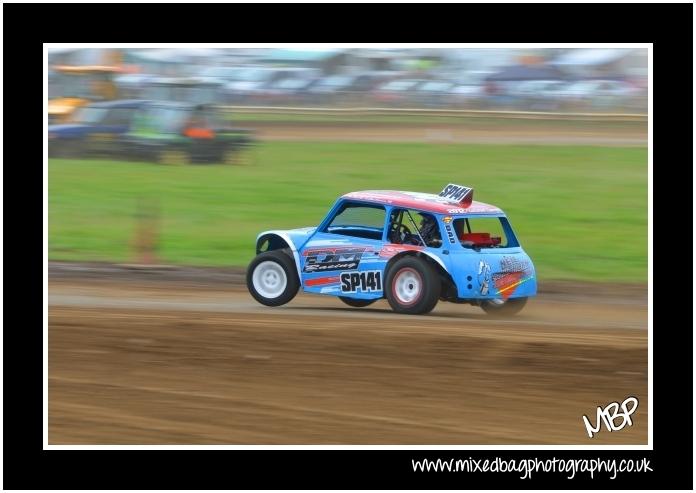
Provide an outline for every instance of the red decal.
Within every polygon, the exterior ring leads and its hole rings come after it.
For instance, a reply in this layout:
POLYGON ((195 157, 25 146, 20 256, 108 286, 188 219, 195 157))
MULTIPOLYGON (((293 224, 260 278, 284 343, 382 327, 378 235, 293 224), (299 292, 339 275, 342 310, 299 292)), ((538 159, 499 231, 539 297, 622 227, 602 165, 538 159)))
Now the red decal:
POLYGON ((339 283, 339 276, 332 276, 330 277, 326 277, 311 279, 305 281, 305 285, 308 287, 330 284, 339 283))
POLYGON ((378 255, 383 258, 390 258, 401 252, 406 251, 419 251, 423 250, 423 246, 411 245, 388 244, 388 245, 383 246, 378 255))
POLYGON ((502 295, 503 299, 507 300, 514 292, 524 272, 511 272, 503 275, 495 280, 495 285, 498 291, 498 293, 502 295))

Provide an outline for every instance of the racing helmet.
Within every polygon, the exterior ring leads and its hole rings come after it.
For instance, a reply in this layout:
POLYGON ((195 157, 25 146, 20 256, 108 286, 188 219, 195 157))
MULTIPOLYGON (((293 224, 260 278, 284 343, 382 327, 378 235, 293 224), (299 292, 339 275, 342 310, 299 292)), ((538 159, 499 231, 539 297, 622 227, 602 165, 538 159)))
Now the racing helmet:
POLYGON ((421 217, 421 224, 419 230, 422 237, 425 242, 428 243, 433 240, 440 239, 440 234, 438 226, 436 219, 432 215, 423 213, 418 213, 421 217))

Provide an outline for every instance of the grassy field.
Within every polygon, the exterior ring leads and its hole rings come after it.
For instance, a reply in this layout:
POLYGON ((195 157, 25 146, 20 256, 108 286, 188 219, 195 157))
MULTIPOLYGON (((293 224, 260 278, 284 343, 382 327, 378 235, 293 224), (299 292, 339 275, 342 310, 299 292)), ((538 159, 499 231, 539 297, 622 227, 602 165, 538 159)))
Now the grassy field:
POLYGON ((254 256, 254 239, 261 230, 317 225, 339 194, 360 189, 394 189, 437 192, 449 181, 474 186, 476 199, 498 205, 507 212, 521 242, 534 261, 541 279, 564 279, 644 282, 647 278, 647 150, 642 148, 391 143, 271 142, 255 148, 253 163, 243 166, 200 166, 172 167, 143 163, 51 159, 49 163, 49 259, 134 262, 133 243, 139 197, 157 200, 161 213, 158 255, 161 261, 173 264, 243 266, 254 256))

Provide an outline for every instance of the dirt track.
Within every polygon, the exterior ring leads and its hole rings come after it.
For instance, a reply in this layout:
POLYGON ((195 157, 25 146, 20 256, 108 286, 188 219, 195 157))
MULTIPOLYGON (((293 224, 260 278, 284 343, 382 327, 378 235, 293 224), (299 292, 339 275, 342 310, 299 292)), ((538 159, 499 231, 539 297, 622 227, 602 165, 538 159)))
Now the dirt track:
POLYGON ((151 281, 83 279, 49 276, 49 444, 359 444, 647 444, 647 308, 644 297, 589 300, 545 293, 529 303, 521 315, 511 320, 493 320, 474 307, 441 303, 429 317, 393 315, 384 301, 365 309, 347 308, 338 299, 301 295, 285 307, 273 309, 257 305, 240 286, 151 281), (594 424, 596 407, 622 400, 632 394, 641 401, 632 427, 611 433, 604 429, 590 441, 580 416, 590 414, 594 424))

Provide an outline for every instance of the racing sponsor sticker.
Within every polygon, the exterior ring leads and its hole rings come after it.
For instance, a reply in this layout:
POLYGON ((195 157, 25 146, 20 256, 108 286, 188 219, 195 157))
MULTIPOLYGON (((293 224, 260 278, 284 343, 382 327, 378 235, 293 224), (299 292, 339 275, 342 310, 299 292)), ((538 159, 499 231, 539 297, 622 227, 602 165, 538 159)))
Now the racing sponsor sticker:
POLYGON ((307 273, 316 272, 324 272, 338 270, 348 270, 357 269, 360 264, 360 261, 367 248, 365 247, 348 247, 344 248, 324 248, 307 250, 303 254, 306 258, 303 272, 307 273))
POLYGON ((360 292, 364 293, 371 292, 382 291, 382 272, 378 270, 373 271, 353 272, 343 272, 340 274, 341 286, 341 291, 345 293, 353 293, 360 292))
POLYGON ((451 225, 447 223, 446 222, 445 227, 449 241, 452 245, 456 243, 456 238, 451 225))
POLYGON ((516 290, 518 286, 532 279, 533 275, 530 263, 525 259, 521 259, 511 256, 505 256, 501 259, 500 272, 494 273, 492 278, 499 295, 504 299, 508 299, 516 290))

